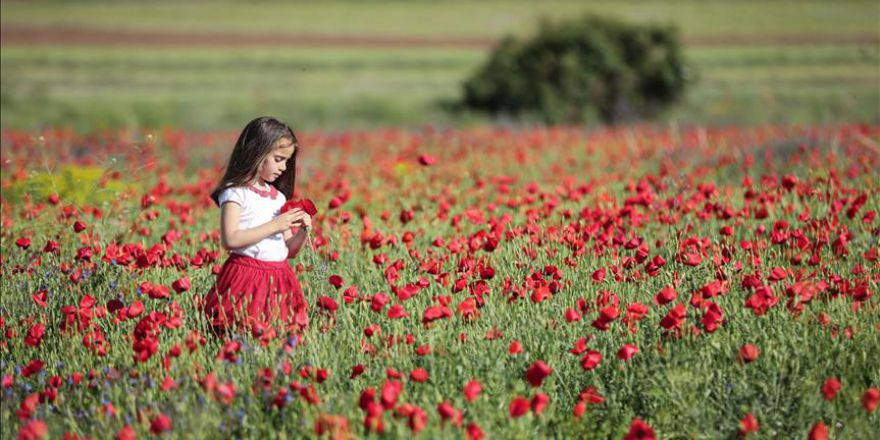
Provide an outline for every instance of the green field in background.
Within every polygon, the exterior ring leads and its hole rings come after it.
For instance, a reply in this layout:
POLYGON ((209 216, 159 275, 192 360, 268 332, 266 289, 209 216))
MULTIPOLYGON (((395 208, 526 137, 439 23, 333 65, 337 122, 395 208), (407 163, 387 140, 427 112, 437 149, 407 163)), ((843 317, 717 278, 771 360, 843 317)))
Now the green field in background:
MULTIPOLYGON (((2 127, 32 128, 68 124, 84 130, 106 127, 171 125, 208 129, 235 126, 257 114, 273 114, 304 128, 345 128, 384 125, 459 125, 487 121, 480 115, 448 113, 443 105, 461 97, 461 81, 479 67, 489 53, 482 49, 426 48, 205 48, 115 47, 89 46, 61 47, 4 44, 0 59, 2 127)), ((96 28, 234 32, 268 32, 337 35, 343 34, 472 37, 497 37, 507 32, 525 33, 543 11, 566 15, 583 10, 603 10, 634 21, 675 19, 686 37, 725 35, 758 39, 774 35, 875 35, 879 5, 871 2, 798 2, 798 6, 785 2, 672 2, 666 5, 642 2, 582 3, 448 3, 439 8, 434 2, 379 2, 231 5, 207 7, 205 3, 167 4, 148 8, 140 3, 2 3, 2 23, 96 28), (279 26, 287 17, 294 17, 295 27, 279 26)), ((875 41, 850 44, 686 46, 693 86, 681 105, 663 116, 663 120, 692 124, 817 123, 841 121, 880 122, 880 48, 875 41)))
POLYGON ((158 29, 191 31, 279 33, 477 37, 495 37, 508 33, 522 34, 534 30, 537 17, 561 18, 584 12, 600 13, 638 22, 650 21, 675 22, 686 36, 728 35, 821 34, 828 35, 877 34, 878 6, 874 1, 667 1, 499 1, 403 1, 381 0, 375 1, 268 2, 142 2, 97 1, 93 2, 0 2, 1 22, 59 26, 84 26, 115 29, 158 29))

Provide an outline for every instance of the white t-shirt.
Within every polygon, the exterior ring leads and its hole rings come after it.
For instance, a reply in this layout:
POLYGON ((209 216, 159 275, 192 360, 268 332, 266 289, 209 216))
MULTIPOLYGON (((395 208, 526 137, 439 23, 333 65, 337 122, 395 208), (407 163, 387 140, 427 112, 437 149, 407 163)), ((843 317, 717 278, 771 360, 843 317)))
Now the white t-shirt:
MULTIPOLYGON (((280 209, 286 201, 284 194, 276 190, 274 199, 268 195, 261 195, 249 187, 233 187, 225 189, 218 198, 221 207, 224 203, 231 202, 238 203, 241 207, 238 229, 247 229, 267 223, 280 213, 280 209)), ((233 250, 233 252, 264 261, 283 261, 287 259, 288 251, 284 238, 280 231, 248 247, 233 250)))

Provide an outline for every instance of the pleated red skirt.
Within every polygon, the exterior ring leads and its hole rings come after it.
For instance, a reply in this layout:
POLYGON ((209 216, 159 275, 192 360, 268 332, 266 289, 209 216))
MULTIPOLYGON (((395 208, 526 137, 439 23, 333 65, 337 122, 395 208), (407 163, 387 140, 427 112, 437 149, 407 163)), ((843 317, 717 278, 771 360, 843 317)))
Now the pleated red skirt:
POLYGON ((271 326, 280 330, 301 330, 308 325, 307 304, 296 275, 286 261, 275 262, 260 260, 232 252, 224 263, 214 286, 204 298, 203 308, 214 333, 221 334, 232 328, 248 328, 258 323, 271 326))

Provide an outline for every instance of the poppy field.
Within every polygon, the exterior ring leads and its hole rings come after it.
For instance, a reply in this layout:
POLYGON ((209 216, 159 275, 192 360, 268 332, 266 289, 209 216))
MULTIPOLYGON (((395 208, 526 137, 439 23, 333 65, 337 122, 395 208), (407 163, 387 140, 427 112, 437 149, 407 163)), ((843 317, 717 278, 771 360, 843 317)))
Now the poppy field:
POLYGON ((2 238, 0 325, 0 424, 3 438, 358 438, 363 437, 418 438, 871 438, 880 432, 880 304, 878 300, 880 229, 880 127, 873 125, 765 125, 747 128, 542 128, 380 129, 302 133, 295 195, 316 204, 311 244, 292 260, 309 304, 307 329, 289 334, 274 322, 222 337, 212 336, 198 307, 226 256, 219 243, 219 210, 210 200, 236 132, 108 131, 87 135, 60 129, 2 131, 2 238))

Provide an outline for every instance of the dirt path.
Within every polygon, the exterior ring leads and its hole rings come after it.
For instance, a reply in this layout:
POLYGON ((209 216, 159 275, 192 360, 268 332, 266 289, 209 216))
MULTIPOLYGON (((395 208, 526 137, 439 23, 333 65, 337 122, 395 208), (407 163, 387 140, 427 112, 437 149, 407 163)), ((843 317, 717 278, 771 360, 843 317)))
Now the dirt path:
MULTIPOLYGON (((247 47, 264 46, 287 47, 348 47, 381 48, 486 48, 493 46, 495 40, 486 38, 396 36, 310 35, 259 33, 238 34, 234 33, 184 32, 153 30, 134 31, 130 30, 42 27, 18 25, 1 25, 0 30, 0 45, 64 45, 139 46, 179 47, 247 47)), ((880 36, 873 34, 835 35, 806 35, 746 35, 712 36, 685 38, 685 44, 693 46, 797 45, 836 44, 852 44, 875 45, 880 44, 880 36)))

